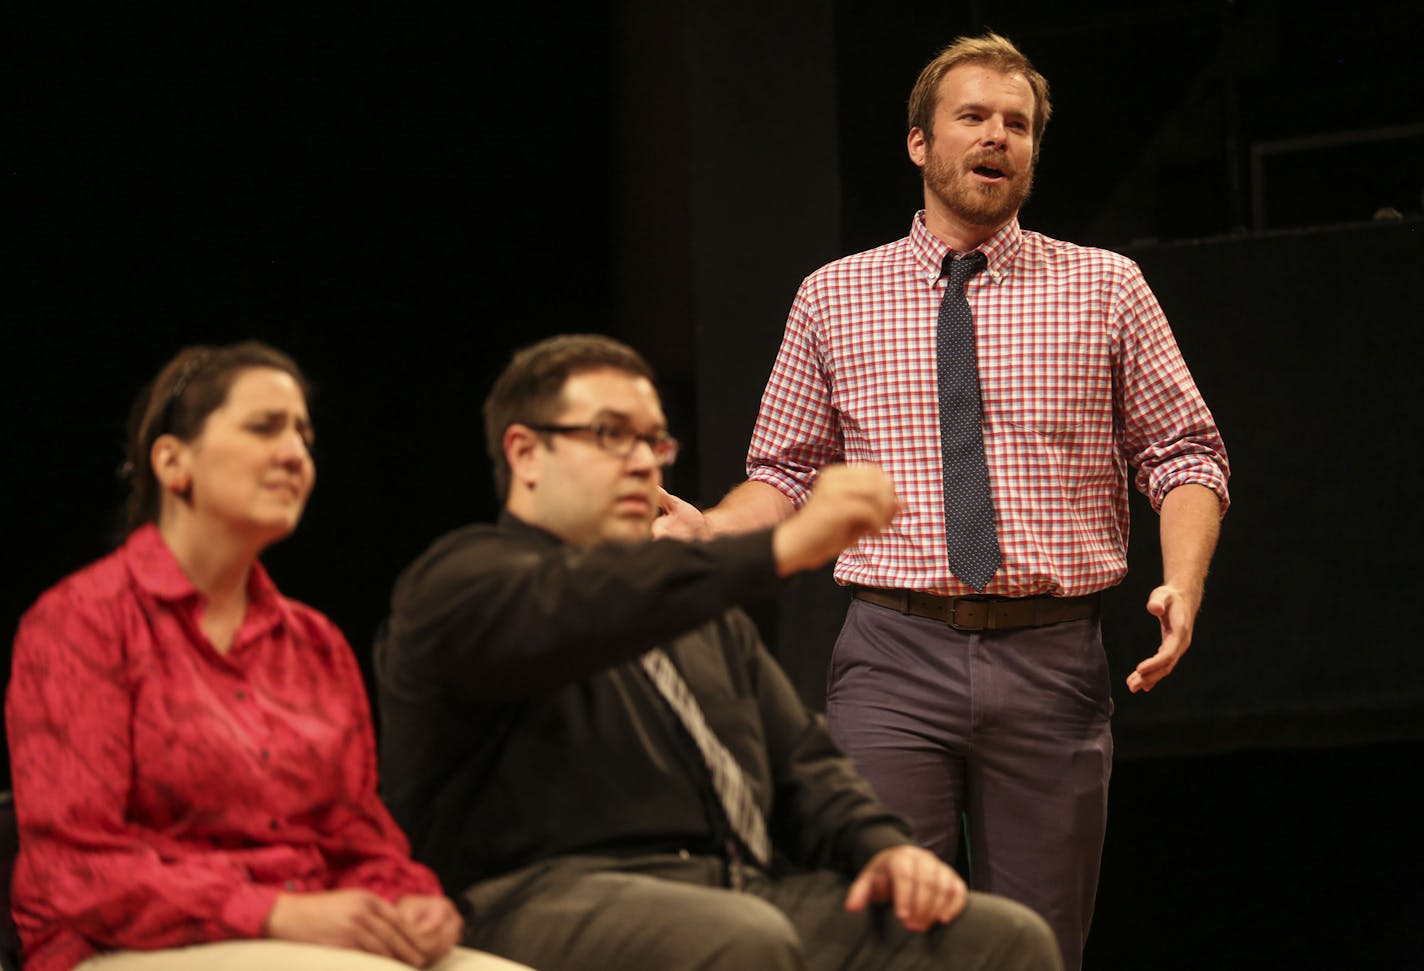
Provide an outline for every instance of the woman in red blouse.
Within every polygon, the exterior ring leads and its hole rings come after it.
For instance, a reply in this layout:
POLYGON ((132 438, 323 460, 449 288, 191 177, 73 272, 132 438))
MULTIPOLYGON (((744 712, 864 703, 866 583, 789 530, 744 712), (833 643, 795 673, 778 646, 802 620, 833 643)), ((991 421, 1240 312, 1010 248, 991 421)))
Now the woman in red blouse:
POLYGON ((408 859, 408 844, 378 799, 372 727, 362 677, 344 637, 322 614, 280 595, 256 557, 296 527, 315 480, 305 382, 292 360, 263 344, 186 348, 164 367, 135 407, 129 438, 129 536, 121 548, 48 590, 23 618, 17 635, 6 712, 21 843, 13 885, 13 907, 29 971, 207 968, 268 969, 433 967, 443 971, 517 967, 494 957, 456 947, 462 920, 430 871, 408 859))

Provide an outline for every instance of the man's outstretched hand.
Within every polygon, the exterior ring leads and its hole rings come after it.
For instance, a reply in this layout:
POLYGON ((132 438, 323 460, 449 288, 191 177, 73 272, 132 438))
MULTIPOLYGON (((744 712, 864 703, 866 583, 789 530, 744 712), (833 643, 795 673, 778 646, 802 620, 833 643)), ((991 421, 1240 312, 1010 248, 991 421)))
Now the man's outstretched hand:
POLYGON ((652 536, 656 539, 672 539, 688 541, 710 539, 713 535, 713 530, 701 510, 664 489, 659 488, 661 515, 652 523, 652 536))

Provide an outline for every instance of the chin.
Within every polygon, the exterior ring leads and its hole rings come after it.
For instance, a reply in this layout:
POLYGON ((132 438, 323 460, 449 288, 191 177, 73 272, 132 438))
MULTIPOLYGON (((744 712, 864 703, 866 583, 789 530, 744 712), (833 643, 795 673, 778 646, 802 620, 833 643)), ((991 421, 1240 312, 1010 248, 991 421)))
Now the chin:
POLYGON ((645 541, 651 539, 651 520, 618 520, 608 526, 604 531, 604 538, 610 541, 630 543, 645 541))
POLYGON ((301 519, 301 509, 284 515, 275 516, 255 524, 256 530, 264 534, 267 543, 275 542, 289 536, 295 531, 301 519))

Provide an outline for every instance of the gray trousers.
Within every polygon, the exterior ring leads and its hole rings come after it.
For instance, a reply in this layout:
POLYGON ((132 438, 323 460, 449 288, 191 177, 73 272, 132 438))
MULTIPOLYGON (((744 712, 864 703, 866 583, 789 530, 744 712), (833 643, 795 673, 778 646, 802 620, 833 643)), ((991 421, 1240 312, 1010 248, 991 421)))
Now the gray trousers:
POLYGON ((1023 971, 1061 968, 1052 934, 1043 921, 1026 908, 1003 899, 973 893, 965 911, 952 923, 921 934, 906 931, 888 908, 876 906, 860 914, 846 913, 843 904, 849 881, 825 870, 773 879, 751 870, 744 891, 726 889, 726 867, 721 858, 678 854, 625 858, 578 856, 555 858, 473 886, 463 896, 468 907, 466 944, 548 971, 787 971, 846 969, 949 969, 953 971, 1023 971))
POLYGON ((1079 968, 1096 894, 1105 827, 1112 754, 1110 678, 1098 623, 1089 619, 1039 628, 979 633, 961 633, 939 622, 854 600, 835 648, 828 681, 828 721, 831 732, 886 803, 910 823, 920 842, 967 874, 974 889, 999 894, 1030 906, 1053 926, 1068 969, 1079 968), (968 817, 970 863, 958 860, 961 811, 968 817))

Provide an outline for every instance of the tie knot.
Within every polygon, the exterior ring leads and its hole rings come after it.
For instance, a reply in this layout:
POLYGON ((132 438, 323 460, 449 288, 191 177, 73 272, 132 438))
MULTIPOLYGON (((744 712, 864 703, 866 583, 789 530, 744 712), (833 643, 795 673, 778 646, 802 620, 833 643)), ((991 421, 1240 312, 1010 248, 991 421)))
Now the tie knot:
POLYGON ((987 265, 987 258, 984 253, 976 250, 956 259, 953 254, 947 255, 944 262, 942 274, 948 276, 950 287, 962 289, 969 278, 976 274, 987 265))

